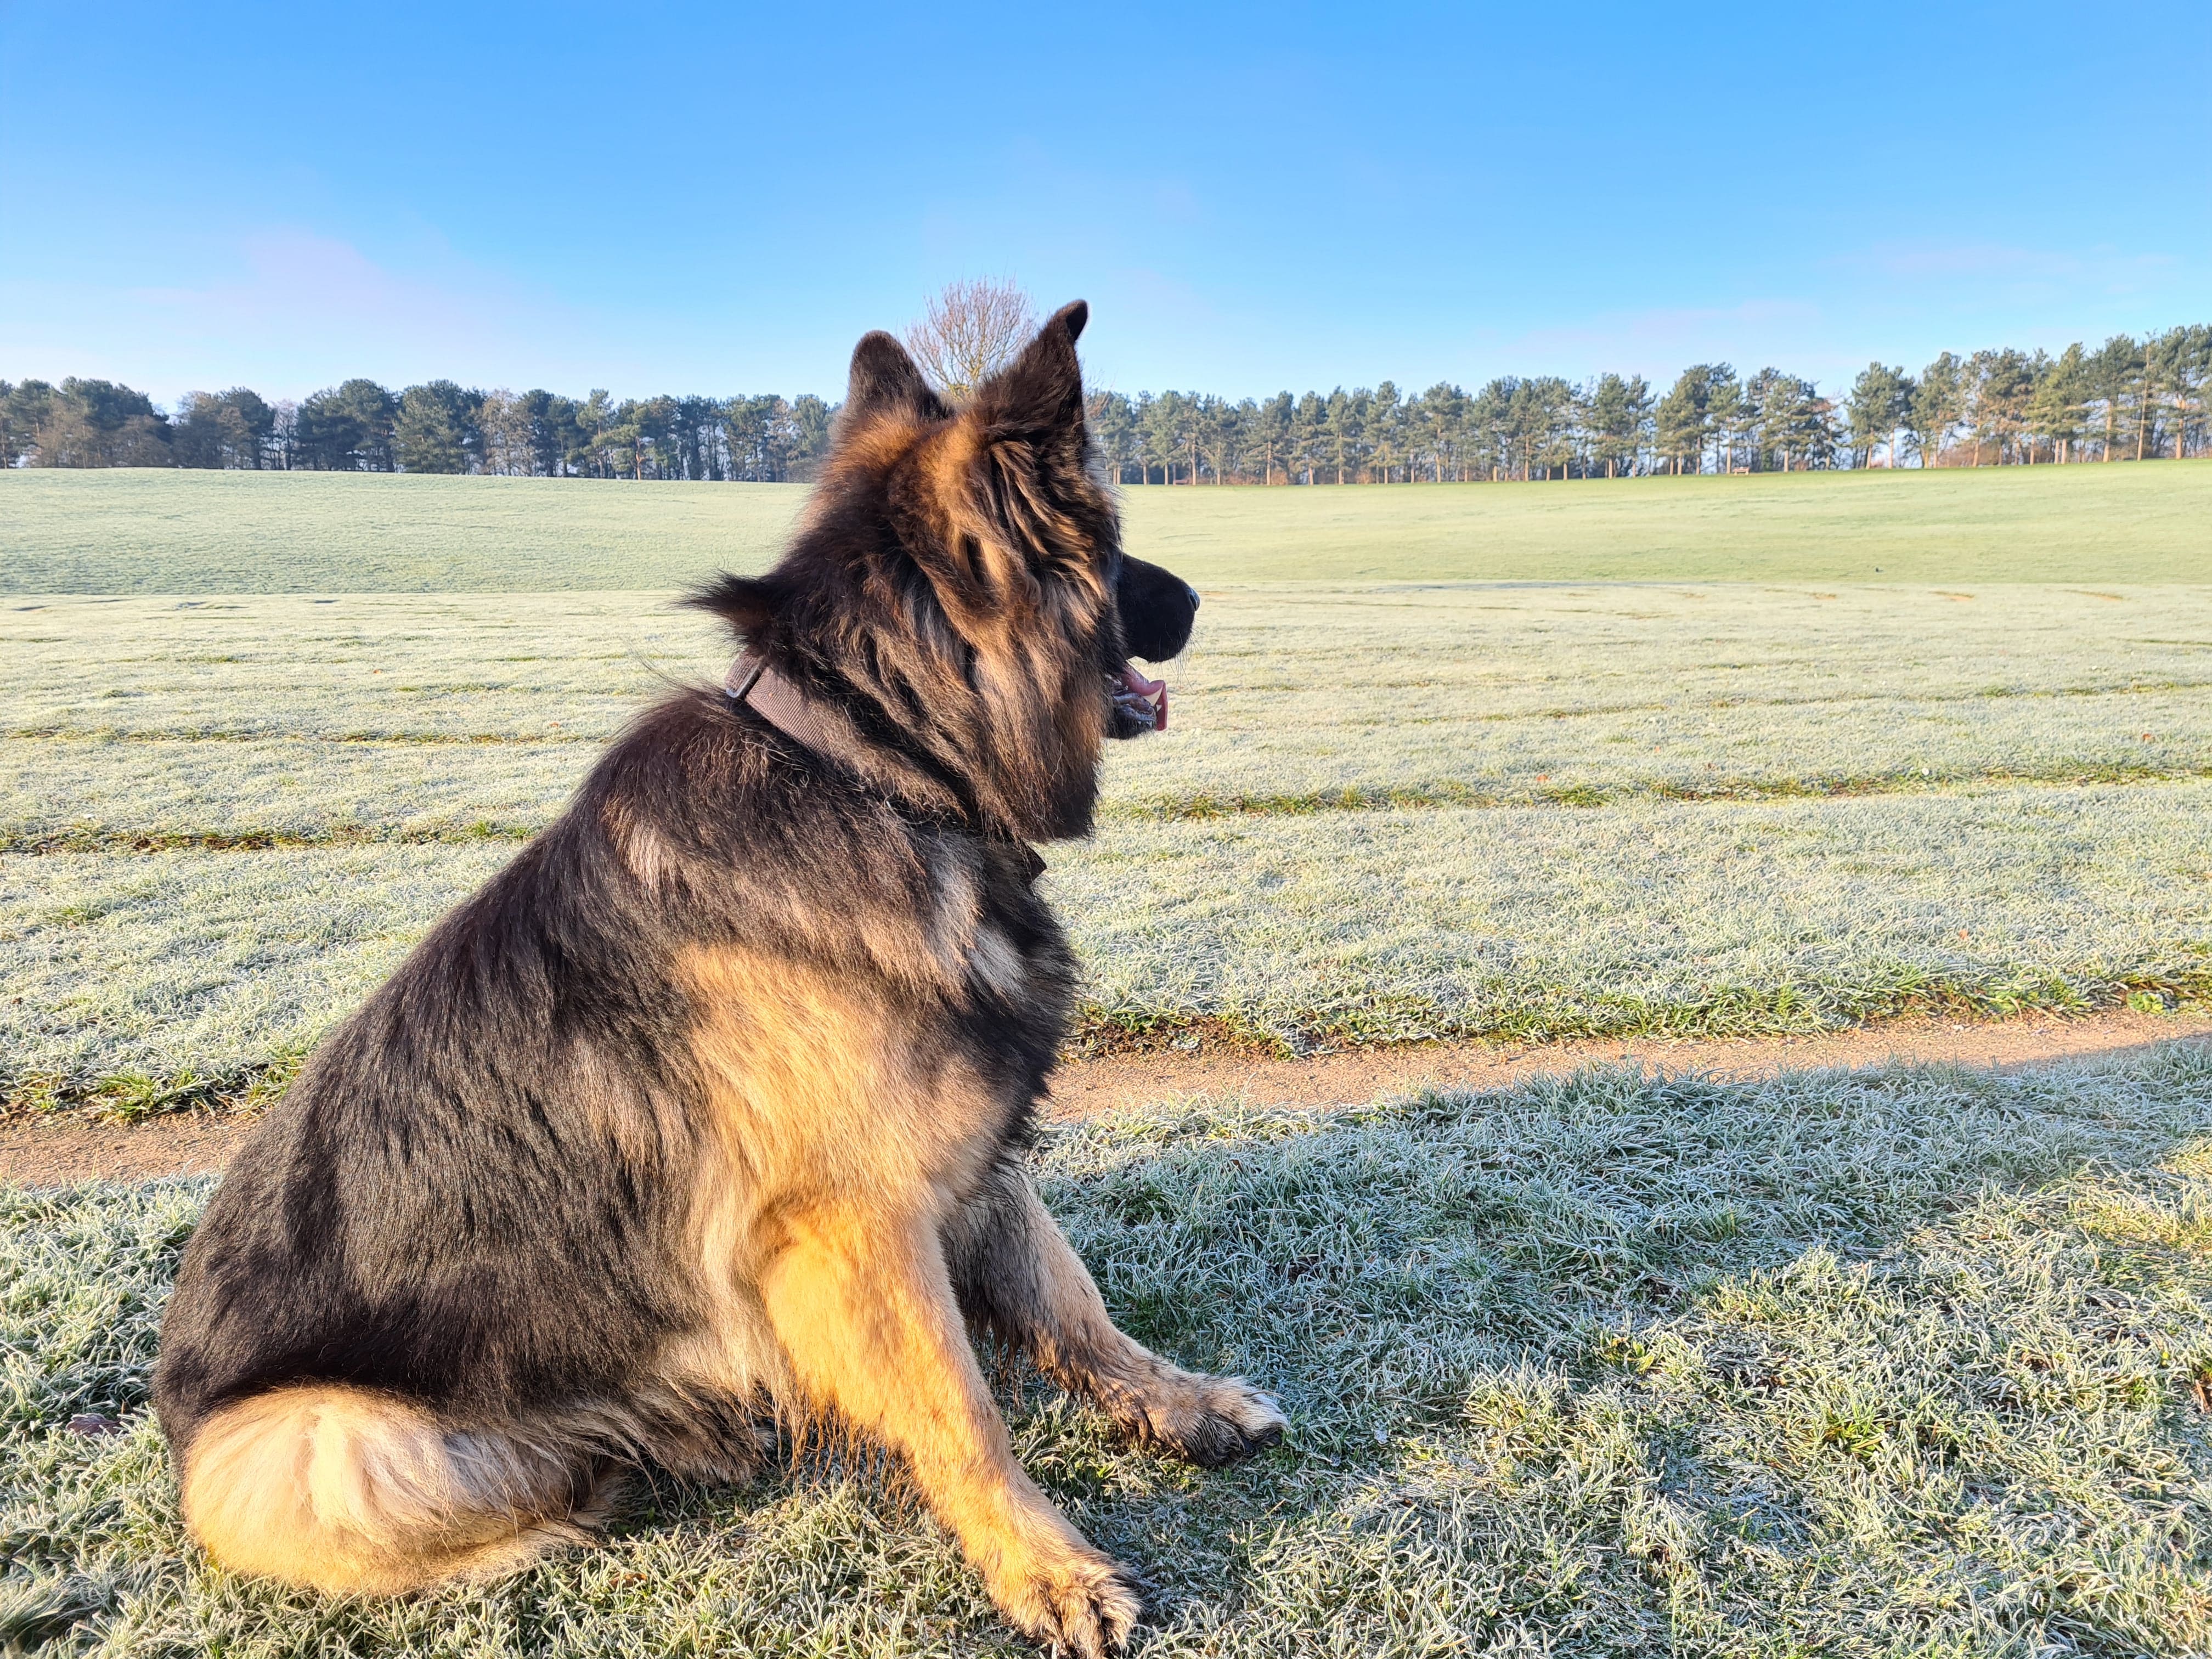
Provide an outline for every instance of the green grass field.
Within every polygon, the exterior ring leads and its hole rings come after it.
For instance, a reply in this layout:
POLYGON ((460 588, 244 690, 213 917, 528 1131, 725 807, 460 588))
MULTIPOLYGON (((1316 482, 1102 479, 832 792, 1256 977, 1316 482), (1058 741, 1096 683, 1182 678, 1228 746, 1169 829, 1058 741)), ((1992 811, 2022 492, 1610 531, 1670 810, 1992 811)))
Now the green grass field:
MULTIPOLYGON (((1536 486, 1132 489, 1124 492, 1128 546, 1203 583, 1407 580, 2171 583, 2203 581, 2212 567, 2212 460, 2144 465, 1576 482, 1536 486)), ((325 474, 28 471, 0 473, 0 592, 124 593, 476 592, 678 588, 721 568, 753 568, 769 562, 805 499, 802 487, 325 474)))
MULTIPOLYGON (((1164 1654, 2160 1655, 2212 1652, 2212 1054, 2187 1046, 2098 1068, 1795 1075, 1753 1087, 1601 1072, 1502 1094, 1394 1101, 1316 1117, 1199 1099, 1055 1133, 1040 1157, 1045 1187, 1124 1324, 1186 1364, 1244 1370, 1283 1392, 1291 1442, 1244 1471, 1202 1476, 1121 1447, 1032 1377, 1000 1377, 1024 1461, 1085 1528, 1158 1588, 1144 1651, 1164 1654)), ((1246 1039, 1285 1048, 1438 1036, 1798 1031, 1916 1010, 1969 1014, 2212 1001, 2212 466, 1414 489, 1129 491, 1130 538, 1206 589, 1169 733, 1114 750, 1097 836, 1049 849, 1048 888, 1089 963, 1083 1042, 1246 1039)), ((0 477, 0 1060, 9 1111, 87 1103, 122 1114, 266 1099, 304 1048, 559 807, 609 735, 669 683, 717 674, 726 647, 667 592, 714 564, 764 561, 797 499, 770 489, 121 474, 0 477)), ((1014 1652, 951 1547, 879 1469, 808 1456, 749 1492, 646 1492, 609 1546, 498 1586, 398 1603, 319 1604, 215 1574, 185 1547, 144 1391, 161 1300, 205 1188, 157 1183, 45 1194, 0 1188, 0 1650, 167 1655, 1014 1652), (71 1433, 77 1413, 119 1418, 112 1438, 71 1433)))
MULTIPOLYGON (((1177 714, 1170 733, 1113 749, 1098 837, 1051 850, 1050 888, 1092 967, 1085 1040, 1195 1030, 1288 1045, 1431 1036, 1798 1030, 1921 1007, 1990 1012, 2198 998, 2211 986, 2212 588, 1456 583, 1214 588, 1194 649, 1173 670, 1177 714)), ((416 936, 557 811, 604 740, 671 681, 712 676, 726 648, 710 625, 658 594, 15 599, 0 620, 0 904, 1 1036, 13 1098, 179 1099, 176 1080, 248 1077, 284 1064, 393 965, 416 936)))

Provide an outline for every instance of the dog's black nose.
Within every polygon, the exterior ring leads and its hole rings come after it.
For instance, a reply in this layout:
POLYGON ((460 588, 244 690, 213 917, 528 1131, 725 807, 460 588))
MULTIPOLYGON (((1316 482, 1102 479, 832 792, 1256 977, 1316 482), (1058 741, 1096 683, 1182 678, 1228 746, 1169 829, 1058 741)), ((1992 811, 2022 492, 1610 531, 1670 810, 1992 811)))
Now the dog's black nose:
POLYGON ((1117 583, 1117 599, 1122 621, 1124 642, 1130 654, 1153 662, 1165 662, 1180 653, 1189 638, 1200 598, 1188 581, 1154 564, 1133 557, 1125 557, 1117 583))

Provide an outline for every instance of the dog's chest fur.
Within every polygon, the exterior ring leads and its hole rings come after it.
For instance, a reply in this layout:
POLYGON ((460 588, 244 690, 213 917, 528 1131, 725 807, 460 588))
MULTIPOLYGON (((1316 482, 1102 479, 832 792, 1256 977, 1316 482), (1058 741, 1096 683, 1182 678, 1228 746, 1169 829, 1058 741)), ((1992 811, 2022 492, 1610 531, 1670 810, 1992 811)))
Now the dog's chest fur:
POLYGON ((907 914, 888 909, 853 917, 866 965, 814 961, 742 939, 687 943, 674 951, 670 974, 692 1012, 690 1039, 711 1122, 743 1153, 747 1182, 771 1206, 788 1182, 964 1193, 1010 1143, 1022 1138, 1064 1027, 1075 964, 1049 914, 991 848, 939 842, 928 849, 930 902, 907 914))
POLYGON ((890 911, 854 918, 869 969, 823 965, 740 940, 690 944, 675 953, 671 975, 693 1012, 688 1037, 706 1129, 693 1170, 686 1236, 699 1292, 698 1320, 670 1334, 654 1367, 678 1388, 782 1395, 780 1359, 758 1302, 757 1285, 795 1236, 866 1214, 872 1228, 901 1213, 933 1231, 941 1227, 1006 1156, 1026 1141, 1071 1000, 1076 967, 1064 939, 1031 887, 1032 854, 963 837, 924 839, 931 901, 906 914, 890 911))

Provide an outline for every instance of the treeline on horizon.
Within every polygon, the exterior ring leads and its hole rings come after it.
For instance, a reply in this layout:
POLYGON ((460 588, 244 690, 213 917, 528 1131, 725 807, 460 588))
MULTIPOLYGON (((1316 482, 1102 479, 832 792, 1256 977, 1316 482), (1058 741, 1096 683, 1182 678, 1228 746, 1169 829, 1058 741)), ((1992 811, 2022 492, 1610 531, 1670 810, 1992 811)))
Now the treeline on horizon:
MULTIPOLYGON (((1300 483, 1492 481, 1894 466, 2002 465, 2185 457, 2212 453, 2204 400, 2212 380, 2212 325, 2195 325, 2050 353, 2006 349, 1940 356, 1916 374, 1875 362, 1836 400, 1808 380, 1770 368, 1741 377, 1728 363, 1692 365, 1662 394, 1637 376, 1498 378, 1472 394, 1447 382, 1409 396, 1393 385, 1237 401, 1197 392, 1093 393, 1089 412, 1103 462, 1121 483, 1300 483)), ((639 400, 471 389, 441 379, 393 392, 368 379, 355 379, 298 402, 267 400, 248 388, 187 394, 172 410, 114 381, 0 381, 0 465, 67 467, 170 467, 779 482, 805 477, 828 448, 836 408, 815 396, 659 397, 639 400)))

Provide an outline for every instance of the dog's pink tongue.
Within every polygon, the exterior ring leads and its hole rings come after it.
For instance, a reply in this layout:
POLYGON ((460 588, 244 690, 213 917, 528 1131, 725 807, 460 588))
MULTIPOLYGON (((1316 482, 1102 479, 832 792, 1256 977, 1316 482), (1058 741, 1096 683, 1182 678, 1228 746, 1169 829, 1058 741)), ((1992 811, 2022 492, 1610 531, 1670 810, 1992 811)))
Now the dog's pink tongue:
POLYGON ((1147 679, 1126 662, 1121 672, 1121 682, 1127 692, 1152 705, 1154 731, 1164 731, 1168 726, 1168 690, 1164 682, 1147 679))

